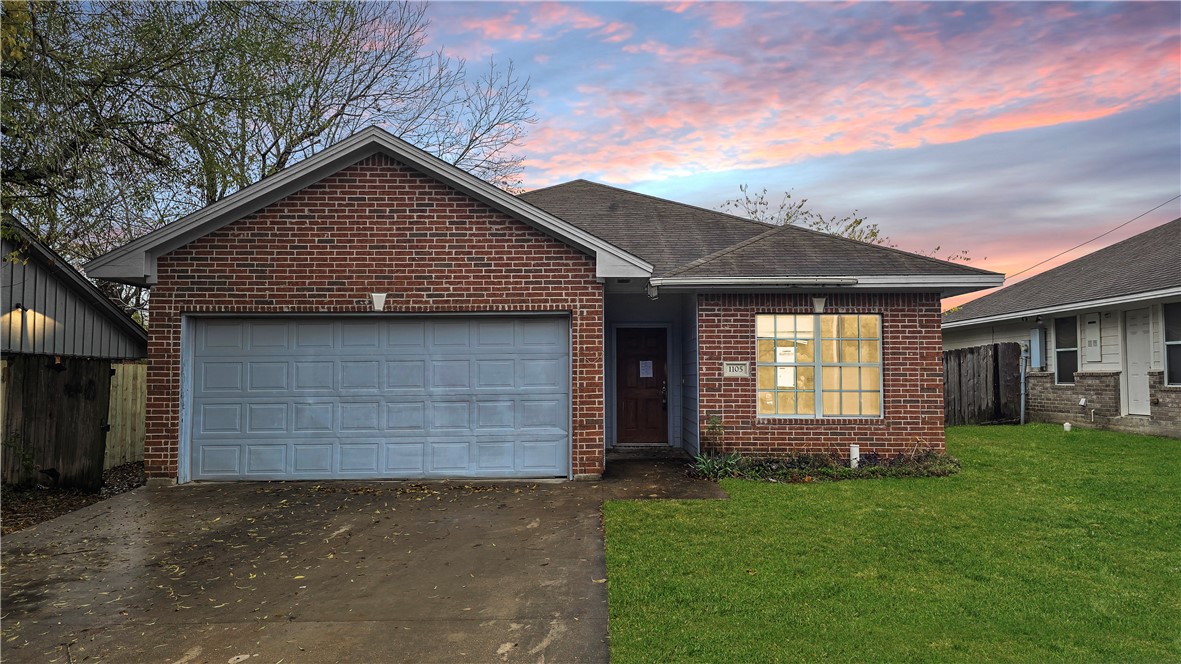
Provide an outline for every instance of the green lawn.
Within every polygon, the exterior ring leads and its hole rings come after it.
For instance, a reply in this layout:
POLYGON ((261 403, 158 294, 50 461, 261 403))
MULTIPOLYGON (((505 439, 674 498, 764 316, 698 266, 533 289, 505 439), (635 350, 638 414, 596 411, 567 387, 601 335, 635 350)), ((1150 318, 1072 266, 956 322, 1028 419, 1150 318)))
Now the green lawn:
POLYGON ((1181 441, 1078 429, 1068 434, 1053 425, 1019 427, 961 427, 948 429, 948 452, 962 460, 964 470, 954 477, 780 485, 726 479, 730 501, 612 501, 605 506, 612 662, 633 662, 924 661, 996 661, 1181 662, 1181 441))

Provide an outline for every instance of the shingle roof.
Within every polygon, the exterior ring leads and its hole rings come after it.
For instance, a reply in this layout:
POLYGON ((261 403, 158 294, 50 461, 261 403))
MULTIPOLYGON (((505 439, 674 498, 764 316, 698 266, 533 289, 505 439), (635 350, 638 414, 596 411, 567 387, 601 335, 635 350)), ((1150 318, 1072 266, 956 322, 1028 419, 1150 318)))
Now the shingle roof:
POLYGON ((1181 218, 1179 218, 1025 280, 998 290, 966 304, 944 316, 944 324, 1029 311, 1181 287, 1181 218))
POLYGON ((698 207, 628 191, 580 179, 570 182, 521 194, 520 198, 609 242, 653 264, 655 274, 661 274, 704 256, 764 233, 774 226, 698 207))
POLYGON ((993 275, 982 270, 794 226, 776 226, 581 180, 520 195, 525 200, 654 264, 654 276, 699 277, 751 277, 921 275, 936 276, 993 275))

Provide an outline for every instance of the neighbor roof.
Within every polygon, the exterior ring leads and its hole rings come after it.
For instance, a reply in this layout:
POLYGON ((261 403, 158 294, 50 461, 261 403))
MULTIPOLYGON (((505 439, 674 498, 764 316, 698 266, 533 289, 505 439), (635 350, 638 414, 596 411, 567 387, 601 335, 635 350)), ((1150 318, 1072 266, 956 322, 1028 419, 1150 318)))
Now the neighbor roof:
POLYGON ((1181 293, 1181 218, 1179 218, 1025 280, 976 299, 949 313, 944 318, 944 327, 953 327, 1038 313, 1047 309, 1117 303, 1121 300, 1132 300, 1181 293))
POLYGON ((521 194, 525 200, 649 261, 654 266, 652 285, 695 287, 730 285, 754 286, 821 285, 892 288, 939 289, 945 293, 966 292, 1001 283, 1000 274, 790 225, 777 226, 582 180, 521 194))

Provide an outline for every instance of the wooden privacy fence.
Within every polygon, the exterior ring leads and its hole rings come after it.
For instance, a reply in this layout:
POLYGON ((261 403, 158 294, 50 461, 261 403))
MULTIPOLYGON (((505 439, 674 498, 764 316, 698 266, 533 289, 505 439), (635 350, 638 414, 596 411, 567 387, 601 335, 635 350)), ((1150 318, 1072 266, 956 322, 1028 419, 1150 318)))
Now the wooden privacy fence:
POLYGON ((944 381, 945 425, 950 425, 1016 422, 1020 420, 1020 371, 1021 351, 1018 343, 1001 343, 970 348, 945 351, 943 355, 944 381))
POLYGON ((35 355, 15 355, 8 358, 3 373, 5 418, 3 432, 3 483, 22 484, 38 482, 95 491, 101 489, 105 440, 105 427, 108 413, 111 361, 35 355))
POLYGON ((114 364, 111 382, 108 421, 110 428, 107 434, 104 468, 108 469, 126 463, 143 460, 146 407, 146 362, 126 362, 114 364))
POLYGON ((113 363, 109 360, 33 355, 12 355, 4 359, 0 395, 3 409, 2 481, 6 484, 38 483, 72 487, 95 491, 101 489, 103 469, 143 458, 146 365, 139 363, 113 363))

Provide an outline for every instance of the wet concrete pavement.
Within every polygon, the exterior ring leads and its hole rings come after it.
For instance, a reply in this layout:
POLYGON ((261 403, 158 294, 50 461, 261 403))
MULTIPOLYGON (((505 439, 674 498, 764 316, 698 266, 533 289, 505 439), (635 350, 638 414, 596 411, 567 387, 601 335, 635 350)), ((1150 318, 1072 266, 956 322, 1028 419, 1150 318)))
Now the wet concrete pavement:
POLYGON ((683 462, 628 460, 612 463, 602 482, 326 482, 210 484, 136 490, 4 538, 0 654, 5 662, 171 662, 175 663, 376 662, 602 662, 608 661, 606 576, 599 506, 605 499, 724 498, 718 485, 686 478, 683 462))

